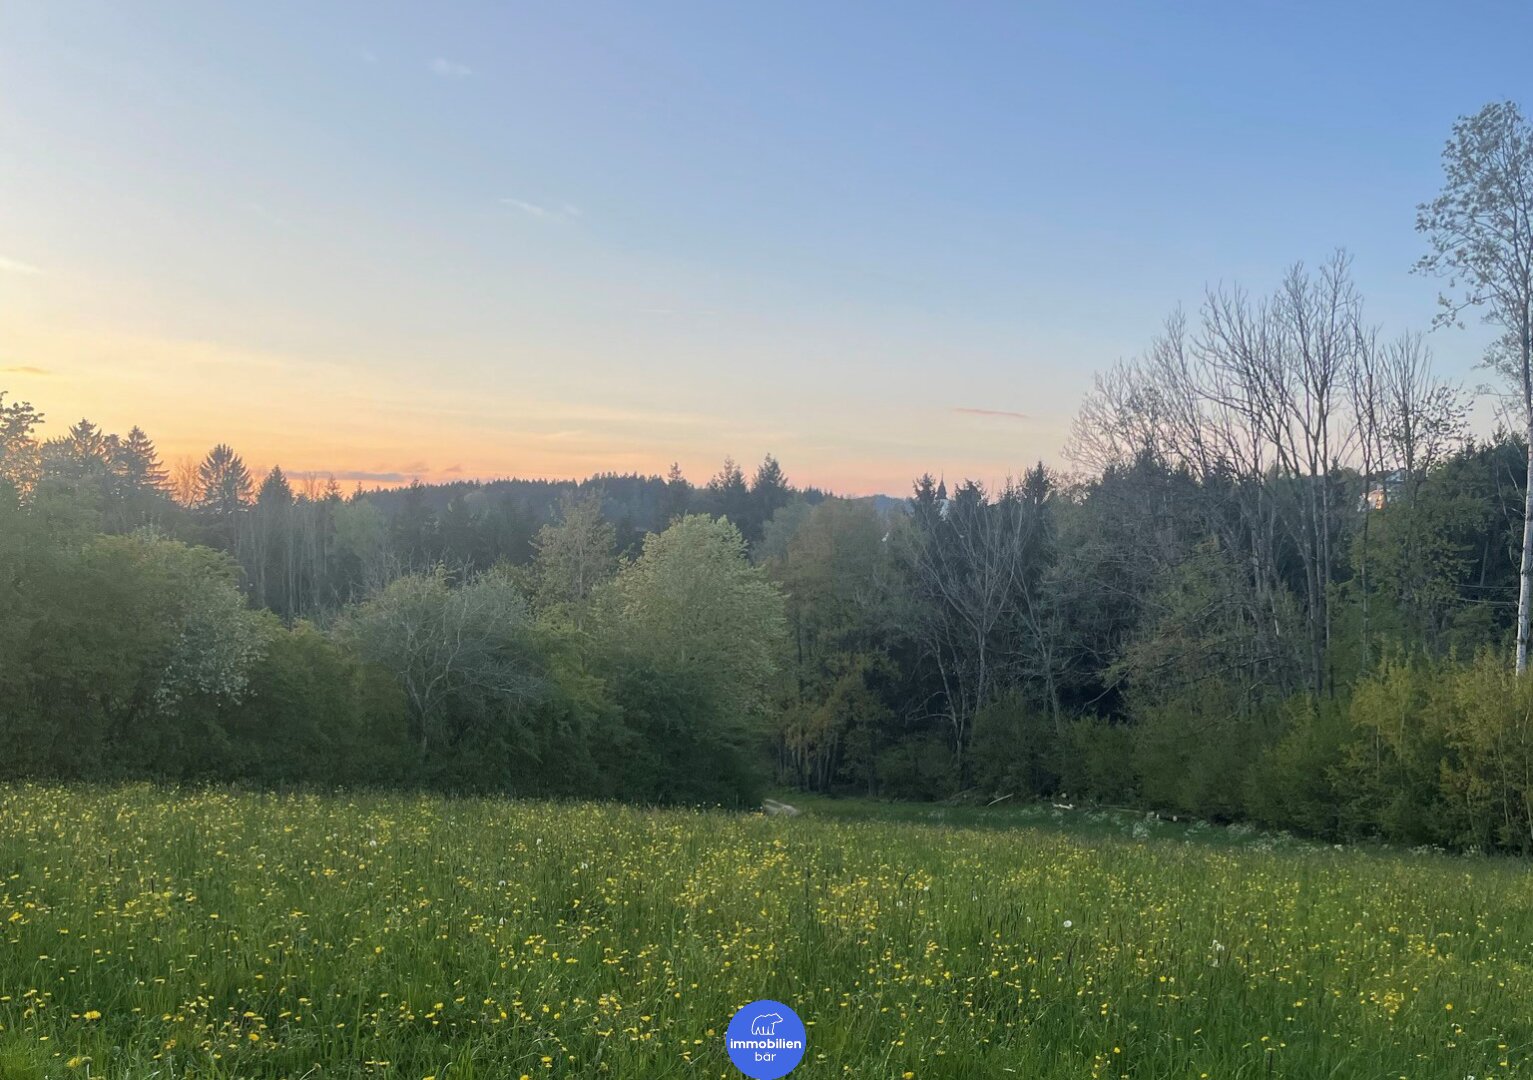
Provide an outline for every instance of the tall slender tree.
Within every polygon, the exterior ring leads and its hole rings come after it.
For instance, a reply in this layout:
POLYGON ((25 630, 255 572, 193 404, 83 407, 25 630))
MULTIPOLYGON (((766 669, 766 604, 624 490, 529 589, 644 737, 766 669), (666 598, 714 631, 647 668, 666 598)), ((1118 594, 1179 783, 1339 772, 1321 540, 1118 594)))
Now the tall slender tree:
POLYGON ((1527 671, 1533 586, 1533 129, 1513 101, 1492 102, 1472 116, 1460 117, 1443 152, 1444 186, 1436 198, 1418 207, 1416 228, 1426 236, 1430 250, 1417 264, 1419 271, 1445 276, 1448 288, 1440 297, 1439 324, 1456 324, 1465 308, 1476 307, 1500 333, 1487 358, 1487 364, 1502 373, 1515 388, 1528 445, 1515 655, 1516 672, 1527 671))

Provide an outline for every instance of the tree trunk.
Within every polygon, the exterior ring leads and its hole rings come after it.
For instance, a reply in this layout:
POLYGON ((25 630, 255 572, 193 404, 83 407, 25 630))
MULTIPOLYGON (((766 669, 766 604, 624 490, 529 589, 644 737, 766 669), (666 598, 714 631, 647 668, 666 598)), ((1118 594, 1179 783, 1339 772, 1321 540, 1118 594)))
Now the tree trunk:
POLYGON ((1527 459, 1524 499, 1524 531, 1520 565, 1515 670, 1519 677, 1527 672, 1530 619, 1530 605, 1533 601, 1533 327, 1525 305, 1519 330, 1520 366, 1523 397, 1527 459))
POLYGON ((1533 410, 1529 410, 1526 436, 1528 440, 1527 472, 1525 486, 1524 525, 1520 572, 1516 651, 1516 671, 1519 676, 1527 671, 1530 622, 1530 603, 1533 599, 1533 410))

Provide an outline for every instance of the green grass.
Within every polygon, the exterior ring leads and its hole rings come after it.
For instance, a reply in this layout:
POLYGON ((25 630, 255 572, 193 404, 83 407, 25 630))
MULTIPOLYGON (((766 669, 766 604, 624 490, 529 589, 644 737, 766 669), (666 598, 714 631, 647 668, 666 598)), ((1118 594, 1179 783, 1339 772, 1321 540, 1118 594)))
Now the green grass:
POLYGON ((511 1077, 733 1077, 721 1033, 735 1008, 761 996, 790 1003, 809 1024, 809 1052, 795 1077, 1294 1077, 1499 1077, 1533 1073, 1533 879, 1521 863, 1337 850, 1225 830, 1030 807, 961 811, 811 801, 799 819, 439 798, 176 794, 149 788, 0 786, 0 1080, 16 1077, 511 1077))

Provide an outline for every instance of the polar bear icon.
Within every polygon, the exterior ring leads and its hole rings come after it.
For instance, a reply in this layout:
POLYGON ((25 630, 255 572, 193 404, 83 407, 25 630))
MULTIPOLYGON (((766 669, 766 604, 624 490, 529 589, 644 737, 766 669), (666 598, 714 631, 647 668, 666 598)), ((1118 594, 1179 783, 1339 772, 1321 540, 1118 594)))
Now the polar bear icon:
POLYGON ((775 1035, 775 1028, 784 1018, 780 1015, 774 1012, 757 1015, 751 1023, 751 1035, 771 1037, 775 1035))

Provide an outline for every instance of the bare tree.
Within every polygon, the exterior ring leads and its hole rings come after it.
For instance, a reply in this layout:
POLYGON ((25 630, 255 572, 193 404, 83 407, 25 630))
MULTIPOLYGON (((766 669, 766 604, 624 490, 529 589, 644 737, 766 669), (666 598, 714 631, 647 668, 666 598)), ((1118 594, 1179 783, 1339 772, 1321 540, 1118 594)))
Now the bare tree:
POLYGON ((184 508, 192 508, 197 502, 201 490, 198 472, 199 460, 190 456, 182 456, 172 468, 169 482, 172 497, 177 504, 184 508))
POLYGON ((1503 373, 1518 390, 1528 449, 1520 572, 1515 663, 1519 675, 1527 670, 1533 583, 1533 130, 1514 102, 1491 102, 1474 115, 1458 119, 1443 153, 1444 185, 1437 198, 1418 207, 1416 228, 1426 236, 1430 250, 1417 264, 1419 271, 1446 276, 1448 289, 1441 297, 1438 324, 1457 324, 1464 309, 1477 306, 1501 333, 1486 362, 1503 373))
POLYGON ((1318 695, 1326 681, 1323 667, 1330 650, 1332 630, 1329 599, 1339 521, 1335 512, 1334 469, 1352 453, 1356 437, 1354 418, 1346 415, 1345 379, 1359 341, 1361 300, 1350 278, 1350 257, 1339 251, 1313 276, 1296 264, 1286 276, 1275 305, 1285 365, 1291 373, 1291 393, 1283 403, 1285 414, 1279 418, 1277 444, 1299 482, 1299 546, 1305 555, 1314 690, 1318 695))
POLYGON ((1431 352, 1420 333, 1405 333, 1381 350, 1380 418, 1381 461, 1400 471, 1406 496, 1412 496, 1427 473, 1464 439, 1467 411, 1459 387, 1437 377, 1433 370, 1431 352))
POLYGON ((1211 289, 1204 299, 1196 332, 1189 331, 1184 314, 1175 312, 1145 356, 1100 380, 1076 427, 1075 451, 1079 459, 1124 461, 1144 450, 1196 477, 1205 493, 1204 525, 1244 570, 1257 617, 1269 642, 1281 634, 1284 614, 1277 552, 1285 535, 1301 555, 1305 576, 1308 659, 1312 689, 1318 693, 1327 682, 1325 666, 1331 638, 1330 594, 1341 524, 1336 468, 1356 450, 1359 436, 1348 380, 1359 348, 1361 300, 1351 282, 1349 256, 1339 251, 1314 274, 1295 263, 1272 296, 1256 300, 1237 286, 1211 289))
POLYGON ((943 690, 943 712, 949 724, 957 767, 962 771, 975 717, 1020 658, 1005 638, 1010 627, 1038 616, 1037 599, 1030 590, 1030 565, 1037 536, 1028 526, 1023 490, 1009 483, 1001 497, 992 502, 981 484, 968 481, 946 503, 920 507, 901 534, 915 601, 910 631, 936 665, 943 690))

